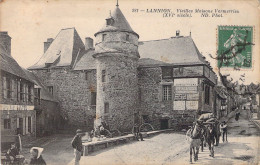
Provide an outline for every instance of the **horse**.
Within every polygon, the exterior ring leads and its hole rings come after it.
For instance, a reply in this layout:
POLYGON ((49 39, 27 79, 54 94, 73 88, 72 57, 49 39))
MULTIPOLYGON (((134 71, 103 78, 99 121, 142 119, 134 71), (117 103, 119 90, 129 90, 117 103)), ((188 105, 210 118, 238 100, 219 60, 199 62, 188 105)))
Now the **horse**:
POLYGON ((213 119, 210 119, 203 123, 206 124, 211 124, 213 129, 214 139, 214 143, 212 144, 216 144, 214 145, 218 146, 221 134, 220 127, 220 122, 215 118, 211 118, 213 119))
POLYGON ((206 143, 207 143, 209 148, 211 158, 212 157, 214 157, 214 149, 215 135, 213 125, 215 124, 211 124, 207 125, 207 127, 203 127, 204 131, 204 135, 206 143))
POLYGON ((190 163, 192 163, 192 151, 194 155, 194 161, 197 161, 198 159, 199 150, 201 143, 201 139, 202 129, 197 121, 196 124, 187 131, 186 136, 186 140, 188 140, 190 144, 190 163))
POLYGON ((206 147, 206 128, 203 124, 201 127, 202 128, 201 137, 200 136, 201 142, 201 152, 205 151, 204 150, 204 147, 206 147))
POLYGON ((218 146, 221 134, 220 128, 220 124, 218 120, 216 120, 212 125, 213 127, 214 139, 214 143, 217 147, 218 146))

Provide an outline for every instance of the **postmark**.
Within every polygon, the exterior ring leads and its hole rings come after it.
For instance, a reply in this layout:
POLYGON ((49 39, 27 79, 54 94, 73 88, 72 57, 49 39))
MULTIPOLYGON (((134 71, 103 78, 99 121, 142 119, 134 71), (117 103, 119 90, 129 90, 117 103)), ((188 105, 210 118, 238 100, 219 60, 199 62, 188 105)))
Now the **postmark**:
POLYGON ((242 69, 252 69, 253 67, 253 33, 254 31, 253 26, 218 26, 217 32, 217 38, 218 36, 217 43, 217 47, 218 63, 217 61, 218 68, 223 68, 239 70, 242 69))

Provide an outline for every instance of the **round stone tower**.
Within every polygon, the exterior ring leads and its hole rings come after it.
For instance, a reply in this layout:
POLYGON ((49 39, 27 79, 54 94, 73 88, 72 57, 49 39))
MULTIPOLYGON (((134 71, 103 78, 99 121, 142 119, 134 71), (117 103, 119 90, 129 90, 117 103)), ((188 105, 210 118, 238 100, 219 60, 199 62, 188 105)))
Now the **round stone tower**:
POLYGON ((96 58, 97 66, 97 92, 96 115, 96 124, 98 125, 104 122, 109 125, 111 130, 117 129, 121 131, 131 131, 134 124, 134 114, 137 109, 138 88, 137 83, 137 63, 139 58, 138 47, 138 41, 139 35, 133 31, 126 19, 117 5, 116 9, 110 15, 106 20, 104 27, 99 32, 95 33, 96 41, 94 58, 96 58))

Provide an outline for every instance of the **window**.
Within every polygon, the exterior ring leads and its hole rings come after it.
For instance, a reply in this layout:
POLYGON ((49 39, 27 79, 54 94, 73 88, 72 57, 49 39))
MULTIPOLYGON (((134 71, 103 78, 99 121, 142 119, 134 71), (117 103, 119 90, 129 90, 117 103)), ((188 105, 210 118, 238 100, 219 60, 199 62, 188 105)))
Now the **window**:
POLYGON ((109 103, 106 102, 104 105, 104 111, 105 113, 109 113, 109 103))
POLYGON ((171 78, 173 73, 173 69, 170 67, 162 67, 162 78, 171 78))
POLYGON ((208 104, 209 106, 209 102, 210 98, 209 99, 210 95, 210 86, 205 84, 205 104, 208 104))
POLYGON ((104 70, 102 70, 102 82, 105 82, 106 80, 106 71, 104 70))
POLYGON ((40 98, 41 94, 41 89, 40 88, 36 88, 34 89, 35 101, 34 99, 36 106, 37 104, 40 105, 40 101, 41 97, 40 98))
POLYGON ((105 41, 106 37, 107 34, 102 34, 102 41, 105 41))
POLYGON ((92 106, 96 106, 96 92, 91 92, 91 104, 92 106))
POLYGON ((129 36, 130 35, 126 34, 126 41, 129 41, 129 36))
POLYGON ((20 100, 25 101, 25 84, 20 83, 20 100))
POLYGON ((172 100, 172 89, 171 85, 163 85, 163 100, 172 100))
POLYGON ((4 119, 4 129, 11 129, 11 119, 4 119))
POLYGON ((86 71, 85 74, 85 80, 91 80, 91 72, 90 71, 86 71))
POLYGON ((114 19, 113 18, 110 18, 106 19, 106 24, 109 25, 113 25, 114 23, 114 19))
POLYGON ((49 86, 47 87, 49 92, 53 95, 53 86, 49 86))
POLYGON ((29 115, 28 120, 28 132, 31 133, 31 126, 32 120, 31 122, 31 117, 29 115))

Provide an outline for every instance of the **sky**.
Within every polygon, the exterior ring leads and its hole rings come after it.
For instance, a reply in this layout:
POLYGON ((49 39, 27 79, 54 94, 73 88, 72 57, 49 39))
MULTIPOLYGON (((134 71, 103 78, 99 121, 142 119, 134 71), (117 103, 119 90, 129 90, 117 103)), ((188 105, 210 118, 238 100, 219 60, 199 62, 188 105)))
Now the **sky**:
MULTIPOLYGON (((176 35, 176 30, 180 30, 180 35, 186 36, 191 35, 200 52, 204 55, 214 69, 216 69, 216 61, 210 58, 208 54, 216 55, 217 35, 217 29, 218 25, 227 25, 254 26, 254 32, 253 61, 254 61, 253 68, 249 70, 236 71, 232 70, 222 69, 222 74, 230 74, 234 80, 238 80, 241 74, 246 74, 245 79, 245 84, 254 83, 259 82, 259 63, 260 59, 259 42, 259 9, 257 9, 257 0, 243 1, 208 1, 204 0, 196 1, 188 0, 176 1, 163 0, 159 1, 151 0, 119 0, 119 7, 125 16, 134 31, 140 35, 139 41, 155 40, 169 38, 176 35), (187 11, 186 9, 195 11, 195 9, 206 10, 235 10, 240 12, 238 13, 221 14, 224 17, 201 17, 201 13, 192 13, 192 17, 177 17, 178 11, 187 11), (153 9, 169 9, 176 15, 173 17, 163 17, 163 13, 147 12, 153 9)), ((36 63, 43 54, 43 42, 50 38, 55 38, 61 29, 66 28, 75 27, 84 43, 84 37, 90 37, 95 40, 94 35, 103 25, 110 12, 114 10, 116 6, 116 0, 100 0, 96 1, 84 0, 18 0, 5 0, 0 3, 0 17, 1 21, 0 26, 0 31, 7 31, 12 38, 12 56, 22 67, 26 68, 36 63)))

